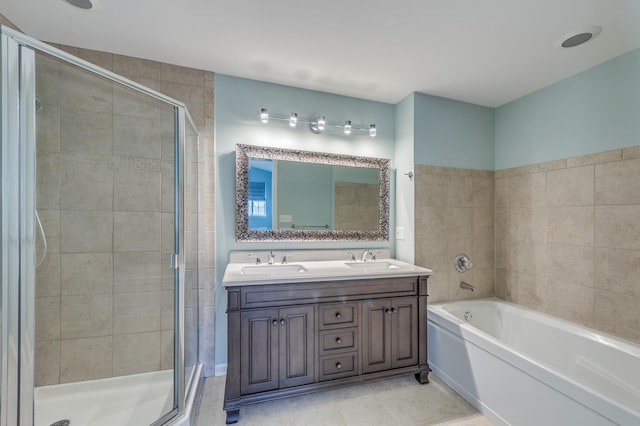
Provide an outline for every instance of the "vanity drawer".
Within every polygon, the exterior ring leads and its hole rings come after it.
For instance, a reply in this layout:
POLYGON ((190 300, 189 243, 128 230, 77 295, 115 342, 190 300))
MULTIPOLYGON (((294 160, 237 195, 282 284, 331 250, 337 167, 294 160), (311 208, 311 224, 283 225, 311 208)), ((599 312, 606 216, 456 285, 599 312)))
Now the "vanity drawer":
POLYGON ((320 364, 319 381, 329 380, 356 375, 358 374, 357 352, 338 355, 326 356, 320 358, 320 364))
POLYGON ((332 329, 357 326, 358 322, 358 303, 324 304, 319 305, 319 330, 332 329))
POLYGON ((319 332, 319 352, 320 356, 326 355, 339 352, 352 351, 357 351, 358 334, 358 328, 344 328, 346 329, 325 330, 319 332))

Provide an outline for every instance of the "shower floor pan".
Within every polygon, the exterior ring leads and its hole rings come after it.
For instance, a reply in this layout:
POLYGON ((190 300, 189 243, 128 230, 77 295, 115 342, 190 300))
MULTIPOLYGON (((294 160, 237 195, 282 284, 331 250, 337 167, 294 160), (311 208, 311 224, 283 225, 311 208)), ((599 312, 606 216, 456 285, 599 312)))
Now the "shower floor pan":
POLYGON ((69 426, 114 426, 132 426, 149 425, 171 409, 173 401, 173 369, 155 372, 88 381, 39 387, 35 388, 35 426, 49 426, 63 420, 70 420, 69 426))

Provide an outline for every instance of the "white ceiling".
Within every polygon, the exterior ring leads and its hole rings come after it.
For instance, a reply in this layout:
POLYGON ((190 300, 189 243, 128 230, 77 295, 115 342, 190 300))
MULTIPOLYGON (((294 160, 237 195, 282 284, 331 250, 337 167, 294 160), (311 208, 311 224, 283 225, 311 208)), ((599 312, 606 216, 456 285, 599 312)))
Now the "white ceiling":
POLYGON ((379 101, 395 103, 414 91, 495 107, 591 67, 640 46, 640 0, 397 0, 393 1, 337 0, 312 1, 296 0, 98 0, 100 6, 90 11, 77 10, 62 0, 0 0, 0 12, 29 35, 42 40, 160 61, 232 75, 379 101), (562 36, 582 27, 600 25, 603 33, 589 43, 570 49, 557 48, 554 43, 562 36))

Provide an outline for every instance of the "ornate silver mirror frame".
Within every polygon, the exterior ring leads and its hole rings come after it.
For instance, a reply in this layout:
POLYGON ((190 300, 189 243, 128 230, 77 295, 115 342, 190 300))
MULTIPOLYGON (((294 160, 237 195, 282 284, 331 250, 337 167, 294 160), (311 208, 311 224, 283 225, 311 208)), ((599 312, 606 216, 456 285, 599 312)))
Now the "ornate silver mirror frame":
POLYGON ((275 148, 236 144, 236 240, 240 242, 304 241, 389 241, 390 175, 390 167, 388 159, 373 158, 275 148), (258 158, 320 164, 335 165, 366 168, 374 168, 379 170, 379 181, 380 187, 378 213, 378 229, 374 231, 334 230, 279 229, 273 230, 249 230, 248 204, 249 158, 258 158))

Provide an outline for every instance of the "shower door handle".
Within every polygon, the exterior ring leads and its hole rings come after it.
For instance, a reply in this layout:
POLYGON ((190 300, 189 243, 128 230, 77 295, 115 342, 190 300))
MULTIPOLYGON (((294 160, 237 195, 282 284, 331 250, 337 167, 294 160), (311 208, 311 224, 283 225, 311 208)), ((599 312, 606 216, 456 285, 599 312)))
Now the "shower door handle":
POLYGON ((169 268, 174 269, 178 269, 179 265, 179 259, 178 254, 170 254, 169 257, 169 268))

